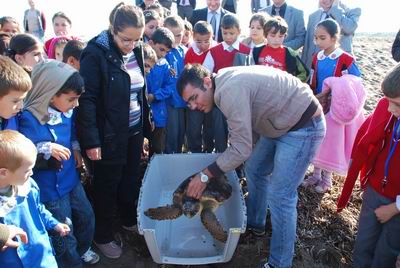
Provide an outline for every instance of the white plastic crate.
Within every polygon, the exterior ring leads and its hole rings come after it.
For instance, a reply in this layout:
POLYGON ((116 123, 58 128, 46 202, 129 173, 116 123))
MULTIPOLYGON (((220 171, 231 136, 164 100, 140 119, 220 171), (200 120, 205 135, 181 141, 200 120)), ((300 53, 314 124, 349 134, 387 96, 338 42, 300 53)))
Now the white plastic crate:
POLYGON ((218 154, 172 154, 170 155, 157 155, 152 158, 147 168, 140 193, 137 212, 139 232, 144 236, 153 260, 160 264, 183 264, 190 265, 228 262, 232 257, 235 250, 241 233, 244 233, 246 226, 246 207, 237 175, 232 171, 225 174, 232 186, 232 196, 216 211, 217 217, 224 228, 229 233, 226 243, 215 240, 205 228, 201 222, 199 215, 189 219, 183 215, 176 219, 159 221, 148 218, 144 213, 147 209, 172 204, 172 194, 181 182, 191 175, 205 168, 217 158, 218 154))

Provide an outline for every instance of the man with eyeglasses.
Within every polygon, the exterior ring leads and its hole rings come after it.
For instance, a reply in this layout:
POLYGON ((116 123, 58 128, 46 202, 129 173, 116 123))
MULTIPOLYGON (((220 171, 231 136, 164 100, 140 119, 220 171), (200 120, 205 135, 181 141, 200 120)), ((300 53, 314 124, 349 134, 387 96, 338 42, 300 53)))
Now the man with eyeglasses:
POLYGON ((199 199, 209 180, 234 169, 246 161, 245 168, 249 190, 247 222, 251 233, 262 236, 265 232, 265 224, 267 206, 271 210, 272 234, 268 267, 291 267, 296 236, 297 206, 297 189, 303 179, 308 166, 325 135, 325 121, 321 106, 309 87, 294 76, 275 68, 264 66, 245 66, 224 68, 215 76, 201 65, 187 65, 178 81, 178 90, 190 109, 209 113, 215 104, 226 117, 229 131, 230 146, 213 163, 193 177, 186 193, 191 197, 199 199))

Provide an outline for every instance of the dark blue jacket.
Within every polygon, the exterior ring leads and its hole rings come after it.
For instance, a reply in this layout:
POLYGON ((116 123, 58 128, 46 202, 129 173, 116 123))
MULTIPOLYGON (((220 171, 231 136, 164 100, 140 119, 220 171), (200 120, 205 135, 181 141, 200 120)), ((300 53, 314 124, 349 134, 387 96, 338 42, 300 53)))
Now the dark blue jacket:
MULTIPOLYGON (((54 125, 47 124, 43 125, 34 117, 30 111, 24 110, 19 119, 19 131, 32 141, 36 145, 41 142, 53 142, 61 145, 67 148, 72 152, 72 141, 76 140, 75 130, 73 127, 73 119, 72 114, 68 117, 61 113, 62 122, 54 125)), ((41 191, 41 201, 45 203, 45 202, 57 200, 71 192, 76 185, 80 182, 74 158, 72 154, 69 159, 61 162, 62 166, 61 170, 55 170, 51 169, 47 170, 39 170, 35 168, 32 176, 39 186, 41 191)))
POLYGON ((177 48, 174 48, 169 51, 165 57, 171 68, 175 70, 176 74, 172 79, 174 84, 172 93, 171 97, 168 101, 168 104, 176 108, 183 108, 188 107, 186 103, 182 98, 177 91, 176 86, 178 79, 184 68, 184 62, 185 54, 187 49, 182 46, 178 46, 177 48))
MULTIPOLYGON (((78 109, 77 125, 81 148, 85 150, 92 148, 101 147, 102 157, 102 161, 125 164, 126 160, 128 140, 130 136, 129 129, 130 85, 130 77, 125 67, 122 55, 119 50, 115 45, 112 37, 110 31, 104 31, 89 41, 87 46, 83 51, 80 60, 80 73, 84 79, 85 85, 85 91, 80 98, 80 105, 78 109)), ((142 90, 142 94, 138 97, 142 110, 142 126, 144 135, 148 138, 151 133, 149 110, 144 86, 142 90)), ((144 76, 142 46, 137 46, 133 51, 144 76)))
POLYGON ((168 118, 167 107, 167 102, 166 100, 170 98, 175 86, 175 85, 170 73, 170 67, 168 63, 165 59, 161 59, 154 66, 149 73, 146 78, 147 82, 147 89, 148 93, 154 95, 154 100, 151 104, 152 116, 155 126, 155 127, 162 128, 166 127, 168 118))
POLYGON ((1 118, 0 130, 4 130, 6 129, 10 130, 14 130, 18 131, 18 123, 17 116, 14 116, 8 119, 5 119, 1 118))

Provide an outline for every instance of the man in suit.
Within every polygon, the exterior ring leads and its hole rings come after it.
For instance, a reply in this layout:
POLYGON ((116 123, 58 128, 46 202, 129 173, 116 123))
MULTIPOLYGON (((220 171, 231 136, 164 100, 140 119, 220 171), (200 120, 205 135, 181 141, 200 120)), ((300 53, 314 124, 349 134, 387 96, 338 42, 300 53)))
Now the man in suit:
POLYGON ((270 5, 270 0, 251 0, 251 7, 252 13, 256 13, 261 9, 265 8, 270 5))
POLYGON ((195 9, 196 5, 196 0, 177 0, 177 7, 178 15, 183 19, 190 21, 192 20, 193 10, 195 9))
POLYGON ((304 19, 304 13, 300 10, 288 5, 285 0, 272 0, 274 4, 258 11, 262 12, 266 12, 272 16, 279 16, 285 19, 288 25, 288 30, 287 35, 284 42, 284 45, 293 49, 296 50, 300 48, 304 45, 305 35, 306 33, 304 19))
POLYGON ((361 8, 354 8, 350 9, 337 0, 319 0, 319 4, 320 8, 309 16, 304 46, 301 59, 309 69, 311 66, 313 55, 319 52, 319 48, 314 44, 314 31, 316 26, 319 22, 328 18, 331 18, 338 22, 340 29, 340 37, 339 42, 342 49, 350 54, 354 55, 352 43, 353 37, 358 25, 359 18, 361 14, 361 8))
POLYGON ((222 19, 223 16, 229 12, 221 7, 221 0, 206 0, 207 3, 207 7, 205 8, 194 10, 191 22, 193 26, 194 25, 199 21, 206 21, 212 25, 214 33, 214 40, 218 42, 222 42, 223 41, 222 37, 222 33, 220 29, 220 23, 222 19))
POLYGON ((236 15, 237 9, 237 1, 239 0, 222 0, 222 7, 232 13, 235 13, 236 15))

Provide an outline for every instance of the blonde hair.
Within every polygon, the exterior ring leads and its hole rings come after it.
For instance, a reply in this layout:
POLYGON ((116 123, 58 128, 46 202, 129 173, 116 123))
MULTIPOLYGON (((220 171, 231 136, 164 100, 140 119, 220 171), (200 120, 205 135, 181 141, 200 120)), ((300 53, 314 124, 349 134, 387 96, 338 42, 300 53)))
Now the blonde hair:
POLYGON ((27 158, 29 154, 34 154, 36 157, 37 151, 35 145, 30 140, 20 133, 16 131, 12 130, 5 130, 0 132, 0 168, 4 168, 9 170, 13 172, 21 166, 23 161, 27 158))
POLYGON ((0 56, 0 99, 6 95, 11 91, 26 92, 30 90, 32 86, 31 80, 27 72, 10 58, 5 56, 0 56))

